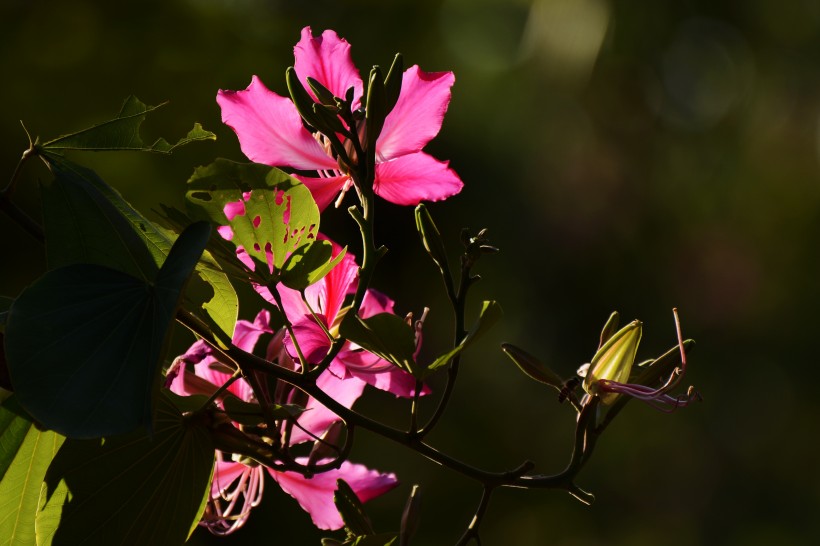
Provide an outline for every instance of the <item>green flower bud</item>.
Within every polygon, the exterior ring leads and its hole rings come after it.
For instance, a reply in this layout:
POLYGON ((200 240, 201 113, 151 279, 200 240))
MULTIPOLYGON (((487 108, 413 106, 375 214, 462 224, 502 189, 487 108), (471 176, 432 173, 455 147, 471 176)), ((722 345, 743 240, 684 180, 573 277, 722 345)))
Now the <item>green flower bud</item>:
POLYGON ((612 381, 619 383, 628 383, 629 376, 635 359, 637 350, 642 334, 642 322, 635 320, 613 334, 598 350, 592 360, 586 373, 583 385, 586 392, 592 395, 598 395, 605 404, 612 404, 619 395, 611 392, 599 392, 597 383, 601 380, 612 381))

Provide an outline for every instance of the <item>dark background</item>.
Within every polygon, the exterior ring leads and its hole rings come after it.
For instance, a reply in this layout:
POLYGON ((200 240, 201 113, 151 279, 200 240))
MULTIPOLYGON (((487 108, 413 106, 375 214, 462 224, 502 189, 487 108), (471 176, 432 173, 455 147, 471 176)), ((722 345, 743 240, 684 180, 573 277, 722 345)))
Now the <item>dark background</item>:
MULTIPOLYGON (((482 261, 474 299, 499 299, 506 319, 467 355, 452 405, 430 441, 445 451, 488 469, 505 470, 530 457, 544 474, 559 471, 568 460, 573 422, 571 409, 556 404, 554 393, 525 379, 496 347, 507 340, 530 350, 567 376, 593 355, 600 327, 613 309, 645 323, 640 358, 655 356, 675 343, 671 308, 679 307, 685 336, 697 340, 687 381, 699 387, 705 402, 668 416, 634 402, 610 428, 578 483, 598 496, 588 508, 561 492, 502 490, 495 495, 481 532, 485 544, 631 545, 650 544, 809 544, 814 535, 820 490, 816 452, 820 212, 818 161, 820 149, 820 4, 810 1, 445 0, 304 2, 261 0, 71 1, 5 0, 0 8, 0 166, 8 178, 27 143, 20 119, 32 134, 48 138, 109 119, 132 92, 148 104, 171 101, 144 124, 145 139, 180 137, 197 121, 218 134, 218 141, 181 148, 173 157, 124 153, 78 156, 146 213, 162 202, 181 206, 186 180, 194 168, 219 156, 242 160, 235 134, 220 122, 216 89, 244 89, 255 73, 272 89, 284 94, 284 74, 302 26, 335 29, 353 45, 353 58, 364 74, 372 64, 389 65, 395 51, 427 71, 454 70, 457 81, 442 132, 426 151, 450 162, 466 183, 460 196, 430 207, 455 254, 461 227, 486 228, 502 253, 482 261)), ((480 495, 480 487, 384 440, 361 433, 352 458, 400 475, 402 487, 368 505, 378 530, 395 530, 412 483, 422 484, 422 525, 415 545, 451 545, 469 522, 480 495)), ((450 334, 450 315, 432 264, 426 261, 414 232, 412 210, 378 202, 379 240, 390 248, 375 285, 395 298, 399 312, 433 308, 425 333, 427 356, 443 350, 450 334)), ((221 543, 198 530, 193 544, 319 544, 308 517, 270 481, 263 502, 244 529, 221 543)), ((0 294, 14 296, 44 270, 43 250, 5 217, 0 217, 0 294)), ((371 391, 357 407, 398 426, 406 426, 408 404, 371 391)), ((356 249, 353 224, 342 210, 328 212, 322 230, 356 249)), ((16 200, 36 215, 36 180, 48 173, 32 165, 25 171, 16 200)), ((259 304, 248 298, 240 315, 251 319, 259 304)), ((181 332, 174 341, 181 348, 191 341, 181 332)))

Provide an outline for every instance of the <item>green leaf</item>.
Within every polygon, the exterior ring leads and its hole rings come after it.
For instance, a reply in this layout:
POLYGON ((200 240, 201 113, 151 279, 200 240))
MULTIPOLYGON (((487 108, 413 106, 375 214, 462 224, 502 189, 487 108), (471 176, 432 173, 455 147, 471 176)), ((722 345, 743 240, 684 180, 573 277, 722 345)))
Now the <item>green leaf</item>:
POLYGON ((132 226, 100 188, 108 186, 94 172, 62 158, 46 156, 55 179, 41 184, 41 190, 49 266, 53 269, 70 264, 85 263, 104 265, 143 279, 152 279, 160 268, 148 249, 132 226))
POLYGON ((366 350, 390 362, 420 379, 424 371, 419 369, 414 360, 414 354, 416 350, 415 335, 413 328, 408 325, 402 317, 388 313, 381 313, 365 319, 354 316, 347 316, 340 325, 340 335, 362 347, 366 350))
POLYGON ((28 546, 35 543, 35 518, 40 491, 40 485, 52 460, 63 442, 64 438, 53 431, 42 431, 36 428, 16 404, 15 396, 6 401, 0 409, 0 543, 4 546, 28 546))
POLYGON ((334 502, 344 522, 346 530, 355 535, 373 535, 374 531, 368 516, 365 512, 363 505, 351 487, 342 479, 337 479, 337 488, 334 494, 334 502))
POLYGON ((336 257, 332 257, 333 244, 325 239, 320 241, 313 241, 296 249, 287 259, 283 265, 279 280, 287 287, 300 291, 317 282, 330 272, 344 257, 346 253, 346 247, 342 249, 336 257))
POLYGON ((454 357, 459 354, 494 325, 504 315, 501 307, 495 300, 482 302, 482 308, 476 321, 470 330, 461 342, 452 350, 439 357, 427 367, 431 371, 445 365, 454 357))
POLYGON ((44 546, 88 544, 147 545, 174 545, 184 543, 199 519, 209 496, 214 459, 214 448, 207 430, 202 423, 184 420, 168 398, 161 396, 158 403, 157 417, 153 434, 143 432, 97 440, 67 440, 48 469, 41 488, 39 509, 36 516, 37 545, 44 546))
POLYGON ((560 391, 563 389, 564 382, 561 378, 547 366, 542 363, 535 357, 529 353, 509 343, 502 344, 502 349, 518 367, 524 373, 531 378, 535 380, 553 387, 560 391))
MULTIPOLYGON (((260 164, 243 164, 220 159, 209 165, 198 168, 188 182, 187 200, 189 214, 196 219, 207 219, 221 225, 229 225, 233 232, 232 242, 238 246, 242 246, 258 263, 267 264, 267 249, 273 253, 273 265, 276 270, 281 269, 288 255, 299 247, 316 239, 319 227, 319 211, 308 189, 296 179, 278 169, 260 164), (223 211, 227 203, 235 203, 244 202, 245 214, 235 216, 230 222, 223 211)), ((268 273, 257 266, 257 274, 268 273)))
POLYGON ((23 292, 12 306, 6 332, 6 353, 12 383, 22 406, 36 419, 49 428, 71 437, 95 437, 128 432, 140 425, 151 423, 153 392, 158 386, 163 344, 174 317, 183 286, 198 259, 210 231, 210 225, 199 223, 193 225, 179 237, 152 284, 113 269, 91 264, 76 264, 50 271, 23 292))
POLYGON ((40 148, 46 151, 60 154, 67 150, 104 151, 130 150, 163 153, 168 154, 178 147, 196 141, 216 139, 216 134, 203 130, 200 124, 196 123, 191 131, 172 145, 161 137, 149 146, 145 145, 139 135, 139 129, 147 114, 164 105, 154 106, 147 106, 134 96, 130 96, 125 101, 118 115, 113 119, 83 130, 56 138, 41 145, 40 148))
MULTIPOLYGON (((93 263, 108 266, 144 279, 152 278, 166 258, 178 235, 150 221, 132 207, 117 191, 107 184, 92 171, 58 156, 46 155, 55 175, 55 181, 41 185, 49 264, 51 268, 76 263, 93 263)), ((238 298, 232 284, 211 255, 206 252, 197 266, 197 274, 213 289, 213 295, 203 306, 216 325, 231 339, 238 312, 238 298)))

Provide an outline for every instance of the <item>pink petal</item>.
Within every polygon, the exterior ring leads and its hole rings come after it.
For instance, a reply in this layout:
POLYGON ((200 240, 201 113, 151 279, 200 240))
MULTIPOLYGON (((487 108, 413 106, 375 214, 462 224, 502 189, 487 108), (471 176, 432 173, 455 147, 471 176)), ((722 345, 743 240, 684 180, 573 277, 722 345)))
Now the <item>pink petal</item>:
POLYGON ((242 320, 237 321, 232 341, 234 345, 247 352, 252 352, 256 344, 261 336, 266 333, 273 334, 273 331, 270 326, 270 311, 262 310, 257 315, 253 323, 242 320))
POLYGON ((295 175, 310 191, 320 211, 323 211, 335 200, 349 178, 348 176, 341 176, 322 178, 307 177, 295 175))
POLYGON ((394 108, 388 115, 376 144, 377 161, 386 161, 404 155, 418 152, 433 138, 439 133, 451 96, 451 88, 455 79, 452 72, 423 72, 415 65, 404 71, 400 96, 394 108))
MULTIPOLYGON (((311 397, 305 406, 306 410, 298 419, 298 423, 302 428, 294 427, 291 436, 291 442, 295 444, 316 439, 311 435, 320 436, 325 433, 331 424, 340 420, 338 416, 311 397)), ((361 395, 365 386, 364 381, 356 378, 340 379, 328 371, 324 371, 317 379, 317 386, 336 401, 349 409, 353 404, 361 395)))
POLYGON ((307 170, 337 168, 337 163, 324 150, 308 131, 303 127, 301 118, 292 102, 288 99, 268 90, 255 75, 245 91, 231 91, 219 90, 217 97, 217 101, 222 110, 222 120, 236 132, 243 153, 253 161, 275 166, 287 166, 307 170))
MULTIPOLYGON (((350 367, 348 369, 351 375, 364 381, 368 384, 380 390, 388 392, 398 397, 411 398, 414 396, 416 389, 416 380, 412 375, 405 371, 393 366, 392 369, 378 373, 369 373, 365 371, 360 371, 350 367)), ((425 396, 431 392, 429 388, 423 385, 420 394, 425 396)))
POLYGON ((239 462, 217 460, 214 472, 211 488, 211 497, 216 498, 220 496, 222 492, 227 490, 243 473, 250 472, 251 468, 239 462))
POLYGON ((374 189, 375 193, 388 201, 400 205, 416 205, 423 200, 432 201, 442 200, 460 192, 464 185, 456 173, 448 167, 449 162, 437 160, 425 153, 419 152, 376 165, 376 177, 374 189))
POLYGON ((368 289, 366 293, 359 311, 359 316, 364 319, 368 318, 374 315, 382 313, 394 313, 394 308, 395 302, 390 298, 384 294, 374 289, 368 289))
POLYGON ((307 83, 307 77, 311 77, 319 82, 332 92, 335 96, 343 98, 349 88, 354 87, 354 100, 353 109, 357 108, 359 99, 362 95, 363 86, 358 71, 352 61, 350 53, 350 45, 346 40, 342 39, 332 30, 325 30, 320 37, 313 37, 311 27, 304 27, 301 33, 301 38, 294 48, 295 63, 294 68, 299 79, 309 93, 313 95, 307 83))
POLYGON ((302 508, 309 513, 314 524, 320 529, 333 530, 343 527, 343 522, 333 502, 333 496, 337 486, 337 480, 341 478, 347 482, 362 502, 364 502, 383 494, 399 484, 394 474, 383 474, 360 465, 345 461, 340 468, 315 475, 309 479, 296 472, 283 472, 269 471, 284 491, 296 499, 302 508))
MULTIPOLYGON (((330 341, 322 328, 311 315, 305 315, 293 322, 292 328, 296 341, 301 352, 309 364, 318 364, 326 354, 330 346, 330 341)), ((293 339, 289 333, 284 338, 284 343, 288 353, 294 360, 298 360, 299 356, 293 339)), ((327 321, 323 315, 317 315, 320 321, 327 321)))

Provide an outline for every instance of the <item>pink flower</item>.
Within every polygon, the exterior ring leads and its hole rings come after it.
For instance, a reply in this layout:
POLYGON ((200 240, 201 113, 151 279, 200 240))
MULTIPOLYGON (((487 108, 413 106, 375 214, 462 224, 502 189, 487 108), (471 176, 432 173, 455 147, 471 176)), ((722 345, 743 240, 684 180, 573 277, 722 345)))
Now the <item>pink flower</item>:
MULTIPOLYGON (((457 174, 449 168, 447 161, 440 161, 421 151, 428 142, 438 134, 450 100, 454 77, 452 72, 423 73, 415 64, 404 72, 398 101, 387 117, 376 143, 375 193, 387 200, 400 205, 415 205, 424 200, 441 200, 458 193, 463 185, 457 174)), ((326 138, 305 128, 295 106, 290 100, 267 89, 255 75, 248 88, 242 91, 219 91, 217 101, 221 108, 223 121, 237 133, 243 153, 254 162, 318 173, 316 177, 298 176, 310 190, 321 210, 352 185, 352 180, 332 152, 326 138)), ((350 55, 350 45, 333 31, 327 30, 319 37, 313 37, 310 27, 304 27, 300 41, 294 48, 296 74, 310 94, 307 77, 315 79, 338 97, 344 97, 348 89, 353 88, 353 110, 359 107, 363 92, 363 83, 350 55)), ((361 134, 364 127, 349 128, 361 134)))
MULTIPOLYGON (((345 297, 355 292, 358 284, 358 268, 354 256, 349 253, 322 279, 305 290, 304 301, 299 291, 278 285, 277 289, 282 301, 284 313, 291 323, 294 335, 302 354, 309 364, 318 364, 329 350, 330 342, 325 330, 334 335, 338 335, 338 328, 343 316, 342 310, 345 297)), ((402 397, 412 397, 416 388, 416 380, 406 371, 350 342, 346 342, 327 370, 340 379, 357 378, 377 388, 402 397)), ((393 313, 394 303, 390 298, 372 289, 368 289, 359 312, 361 319, 381 313, 393 313)), ((299 358, 292 337, 285 336, 285 346, 292 358, 299 358)), ((332 256, 337 256, 342 249, 334 242, 332 256)), ((260 293, 271 301, 270 294, 261 289, 260 293)))
MULTIPOLYGON (((340 529, 344 524, 333 502, 337 479, 344 479, 363 502, 387 492, 398 484, 395 474, 384 474, 345 460, 339 468, 320 473, 308 478, 296 471, 280 471, 265 467, 256 462, 217 451, 210 501, 200 523, 216 535, 226 535, 243 526, 249 516, 251 509, 260 503, 264 487, 264 470, 309 513, 314 524, 321 529, 340 529)), ((219 361, 213 350, 202 341, 198 341, 183 355, 176 359, 167 374, 166 385, 174 392, 181 395, 203 394, 211 395, 231 377, 230 369, 219 361)), ((290 385, 280 384, 272 395, 273 401, 280 404, 301 402, 305 409, 290 432, 290 446, 311 441, 323 435, 341 419, 329 410, 290 385)), ((326 371, 317 380, 317 386, 348 409, 363 392, 364 382, 355 378, 341 379, 326 371)), ((273 333, 269 325, 270 313, 262 310, 253 323, 239 320, 236 325, 233 343, 243 350, 252 351, 262 335, 273 333)), ((284 331, 275 334, 268 347, 268 359, 278 361, 279 365, 296 367, 282 347, 284 331)), ((246 380, 239 378, 226 389, 245 402, 258 402, 246 380)), ((308 465, 307 457, 296 457, 297 464, 308 465)), ((329 462, 321 459, 317 464, 329 462)))

